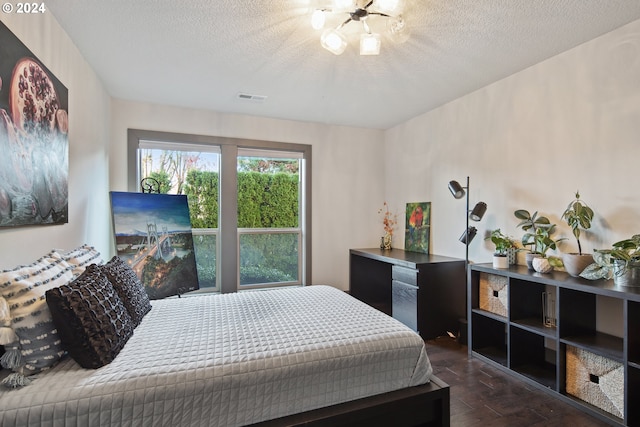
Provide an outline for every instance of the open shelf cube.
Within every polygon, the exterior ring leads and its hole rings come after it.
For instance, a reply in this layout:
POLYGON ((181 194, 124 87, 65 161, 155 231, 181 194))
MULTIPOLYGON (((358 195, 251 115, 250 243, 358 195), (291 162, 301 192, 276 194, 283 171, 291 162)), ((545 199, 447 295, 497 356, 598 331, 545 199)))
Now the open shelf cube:
POLYGON ((640 302, 630 301, 628 303, 627 327, 628 333, 628 359, 630 363, 634 363, 636 366, 640 366, 640 334, 637 332, 640 331, 640 302))
POLYGON ((567 289, 560 289, 560 306, 559 311, 560 339, 564 342, 586 349, 594 353, 622 362, 624 358, 623 350, 624 346, 624 339, 597 330, 597 319, 596 308, 597 294, 567 289))
POLYGON ((551 336, 556 336, 556 326, 557 320, 555 316, 556 311, 557 289, 553 286, 547 286, 543 284, 530 282, 511 278, 509 287, 510 321, 536 332, 551 336))
POLYGON ((628 367, 627 388, 627 417, 629 426, 636 425, 640 425, 640 406, 634 403, 640 401, 640 368, 632 367, 628 367))
POLYGON ((474 312, 472 315, 472 333, 474 337, 472 348, 473 351, 504 366, 507 366, 507 331, 505 323, 495 319, 474 312))
POLYGON ((557 390, 556 352, 545 347, 545 337, 539 334, 533 333, 515 326, 511 326, 510 333, 510 367, 513 371, 517 372, 550 389, 557 390))

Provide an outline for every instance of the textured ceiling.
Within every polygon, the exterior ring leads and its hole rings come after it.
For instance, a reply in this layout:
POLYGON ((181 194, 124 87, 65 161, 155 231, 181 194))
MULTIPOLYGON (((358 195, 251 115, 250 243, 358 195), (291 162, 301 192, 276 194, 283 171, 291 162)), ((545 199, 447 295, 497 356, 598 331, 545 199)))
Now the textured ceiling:
MULTIPOLYGON (((640 0, 410 0, 404 14, 412 36, 405 43, 395 44, 384 37, 381 55, 365 57, 359 55, 355 39, 341 56, 336 56, 320 47, 319 32, 310 27, 310 0, 47 0, 47 6, 100 77, 113 97, 132 100, 268 117, 371 128, 386 129, 630 22, 640 18, 640 0), (264 102, 241 101, 237 96, 240 92, 268 97, 264 102)), ((382 24, 369 17, 372 27, 382 24)))

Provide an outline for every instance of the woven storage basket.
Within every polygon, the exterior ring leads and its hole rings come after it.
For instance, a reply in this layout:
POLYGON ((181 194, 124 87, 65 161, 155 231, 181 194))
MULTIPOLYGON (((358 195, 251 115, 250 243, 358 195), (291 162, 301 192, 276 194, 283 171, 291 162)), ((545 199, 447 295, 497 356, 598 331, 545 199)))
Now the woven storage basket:
POLYGON ((508 312, 508 296, 507 277, 484 273, 480 273, 479 294, 479 303, 480 309, 484 310, 506 317, 508 312))
POLYGON ((624 418, 624 368, 622 364, 576 347, 566 346, 566 392, 619 418, 624 418))

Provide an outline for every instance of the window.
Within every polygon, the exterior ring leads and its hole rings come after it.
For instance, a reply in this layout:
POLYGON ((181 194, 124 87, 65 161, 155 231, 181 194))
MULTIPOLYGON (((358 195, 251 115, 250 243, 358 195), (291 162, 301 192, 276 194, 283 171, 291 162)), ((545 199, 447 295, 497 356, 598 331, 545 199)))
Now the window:
POLYGON ((205 291, 231 292, 244 289, 308 284, 311 276, 310 260, 311 236, 310 195, 311 147, 307 145, 134 130, 129 130, 128 161, 129 191, 140 191, 140 181, 148 176, 157 180, 163 193, 187 195, 189 203, 200 286, 205 291))
POLYGON ((164 194, 182 194, 187 195, 189 207, 199 284, 200 288, 215 291, 219 290, 218 279, 218 244, 219 171, 220 151, 219 147, 212 146, 141 140, 138 145, 137 156, 138 183, 143 179, 151 178, 158 182, 160 192, 164 194))
POLYGON ((301 153, 241 149, 238 153, 237 161, 238 181, 238 230, 239 252, 239 275, 241 288, 288 285, 301 283, 301 270, 300 249, 303 238, 301 212, 301 192, 300 179, 304 164, 301 153))

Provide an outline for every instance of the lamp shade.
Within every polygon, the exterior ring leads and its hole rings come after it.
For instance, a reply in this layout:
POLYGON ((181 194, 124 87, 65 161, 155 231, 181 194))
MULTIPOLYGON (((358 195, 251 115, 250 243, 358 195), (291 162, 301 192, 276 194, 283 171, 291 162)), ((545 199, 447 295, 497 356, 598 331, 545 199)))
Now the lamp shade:
POLYGON ((450 181, 448 187, 451 193, 454 197, 454 198, 458 199, 462 198, 465 194, 465 190, 464 189, 457 181, 453 180, 454 181, 450 181))
POLYGON ((313 12, 311 20, 312 26, 312 28, 318 30, 323 28, 325 24, 326 19, 325 12, 322 10, 317 9, 313 12))
POLYGON ((384 14, 391 15, 395 14, 402 10, 404 3, 402 0, 374 0, 373 3, 374 8, 379 12, 384 14))
POLYGON ((478 202, 474 207, 469 216, 470 219, 474 221, 480 221, 484 215, 487 209, 487 207, 486 203, 482 202, 478 202))
POLYGON ((380 34, 365 34, 367 33, 361 35, 360 46, 360 55, 377 55, 380 53, 381 39, 380 34))
POLYGON ((410 35, 406 22, 401 14, 397 16, 387 20, 387 29, 389 37, 396 43, 404 43, 409 39, 410 35))
POLYGON ((471 226, 470 225, 464 233, 459 237, 459 241, 464 244, 468 244, 469 243, 473 240, 477 233, 477 229, 475 227, 471 226))
POLYGON ((334 0, 330 3, 332 3, 332 8, 334 11, 343 12, 353 11, 356 7, 356 1, 354 0, 334 0))
POLYGON ((345 50, 347 46, 347 41, 346 37, 335 29, 326 29, 321 36, 321 45, 326 49, 332 53, 336 55, 342 54, 345 50))

